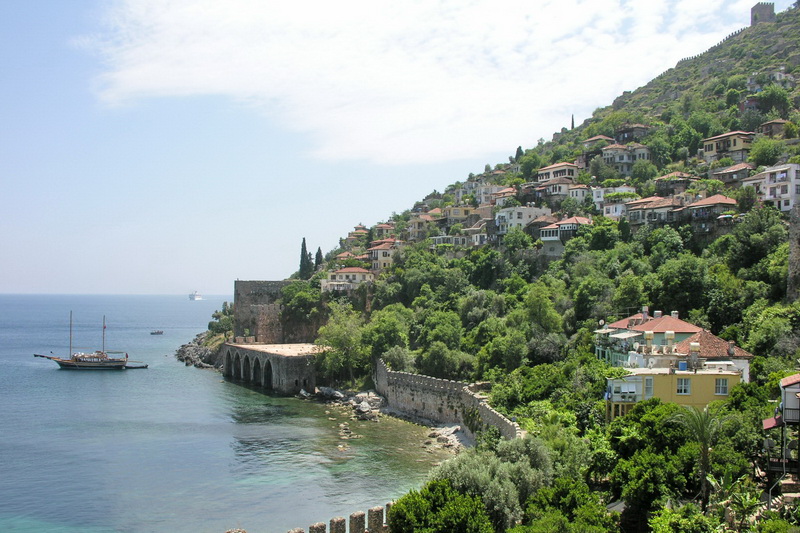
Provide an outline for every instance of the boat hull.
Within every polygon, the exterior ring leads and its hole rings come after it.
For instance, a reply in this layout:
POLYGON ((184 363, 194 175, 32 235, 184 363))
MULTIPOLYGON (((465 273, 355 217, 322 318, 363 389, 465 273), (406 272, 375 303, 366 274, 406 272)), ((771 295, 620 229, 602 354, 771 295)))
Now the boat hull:
POLYGON ((116 361, 94 362, 82 361, 62 360, 54 359, 61 369, 78 370, 122 370, 126 369, 127 363, 125 360, 116 361))

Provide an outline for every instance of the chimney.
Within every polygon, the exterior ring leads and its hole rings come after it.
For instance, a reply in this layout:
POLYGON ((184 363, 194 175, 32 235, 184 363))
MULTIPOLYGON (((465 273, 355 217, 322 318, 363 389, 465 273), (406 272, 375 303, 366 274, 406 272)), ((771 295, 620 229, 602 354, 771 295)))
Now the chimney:
POLYGON ((651 352, 654 335, 653 331, 646 331, 645 330, 644 335, 646 342, 647 349, 647 353, 651 352))
POLYGON ((692 368, 698 368, 698 361, 700 349, 700 344, 697 342, 691 342, 690 345, 690 364, 692 368))
POLYGON ((728 355, 732 357, 735 355, 735 342, 733 341, 729 341, 727 351, 728 355))
POLYGON ((648 314, 649 310, 648 306, 643 306, 642 309, 642 317, 643 321, 649 320, 648 319, 648 314))
POLYGON ((662 317, 662 311, 658 310, 657 310, 655 311, 654 312, 654 318, 657 319, 662 317))
POLYGON ((673 331, 666 331, 665 333, 665 337, 668 346, 672 346, 674 341, 675 336, 675 332, 673 331))
POLYGON ((671 313, 671 317, 675 319, 679 319, 679 312, 677 311, 672 311, 671 313))

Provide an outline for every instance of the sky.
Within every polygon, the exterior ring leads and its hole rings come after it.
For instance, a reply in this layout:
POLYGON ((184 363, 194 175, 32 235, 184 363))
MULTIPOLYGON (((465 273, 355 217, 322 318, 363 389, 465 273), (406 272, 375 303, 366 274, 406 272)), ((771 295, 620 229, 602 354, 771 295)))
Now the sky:
MULTIPOLYGON (((0 293, 107 294, 232 294, 234 280, 280 280, 298 270, 302 238, 311 252, 329 252, 356 224, 374 225, 410 208, 427 194, 502 162, 574 122, 578 124, 626 90, 635 90, 683 59, 703 52, 749 22, 753 0, 586 0, 500 1, 468 0, 301 2, 241 0, 0 0, 0 199, 0 293)), ((787 9, 791 0, 775 1, 776 13, 787 9)))

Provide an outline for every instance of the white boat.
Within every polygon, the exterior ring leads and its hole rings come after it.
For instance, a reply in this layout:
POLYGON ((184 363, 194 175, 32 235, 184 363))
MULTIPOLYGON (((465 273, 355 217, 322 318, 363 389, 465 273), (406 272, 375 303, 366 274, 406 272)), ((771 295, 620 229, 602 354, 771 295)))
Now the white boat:
POLYGON ((193 292, 189 294, 189 299, 194 301, 195 300, 201 300, 203 299, 201 295, 196 291, 193 291, 193 292))

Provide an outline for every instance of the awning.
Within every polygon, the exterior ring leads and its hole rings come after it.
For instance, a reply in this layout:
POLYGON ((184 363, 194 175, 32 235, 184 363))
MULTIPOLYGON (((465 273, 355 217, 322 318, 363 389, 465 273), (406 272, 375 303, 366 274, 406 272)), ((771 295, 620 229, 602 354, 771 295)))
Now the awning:
POLYGON ((594 330, 594 333, 601 334, 607 334, 618 330, 614 329, 606 328, 601 328, 603 329, 594 330))
POLYGON ((642 332, 630 331, 623 331, 623 332, 610 335, 610 338, 623 339, 628 339, 634 337, 640 336, 642 332))
POLYGON ((764 430, 771 429, 777 427, 783 426, 783 420, 781 416, 776 416, 762 421, 763 427, 764 430))

